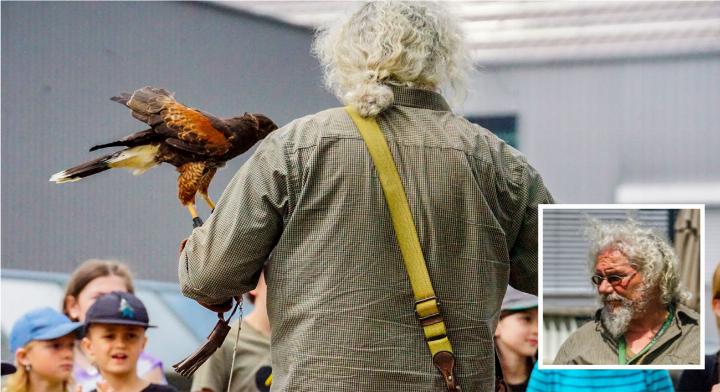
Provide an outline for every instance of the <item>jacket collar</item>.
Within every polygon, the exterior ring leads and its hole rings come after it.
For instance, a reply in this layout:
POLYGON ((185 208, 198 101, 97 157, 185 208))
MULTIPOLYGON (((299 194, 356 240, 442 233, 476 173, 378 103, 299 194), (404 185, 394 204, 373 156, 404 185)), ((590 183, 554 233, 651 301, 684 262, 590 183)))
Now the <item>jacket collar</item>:
MULTIPOLYGON (((699 318, 698 314, 686 306, 682 304, 675 303, 674 306, 675 309, 673 322, 677 327, 681 331, 685 330, 687 324, 699 324, 699 318)), ((604 338, 608 339, 613 342, 616 347, 617 342, 604 327, 601 320, 601 313, 602 309, 598 309, 595 314, 594 319, 596 323, 596 330, 601 332, 604 338)))
POLYGON ((399 86, 388 84, 394 95, 394 104, 396 105, 441 111, 450 111, 450 108, 445 99, 437 92, 421 89, 399 86))

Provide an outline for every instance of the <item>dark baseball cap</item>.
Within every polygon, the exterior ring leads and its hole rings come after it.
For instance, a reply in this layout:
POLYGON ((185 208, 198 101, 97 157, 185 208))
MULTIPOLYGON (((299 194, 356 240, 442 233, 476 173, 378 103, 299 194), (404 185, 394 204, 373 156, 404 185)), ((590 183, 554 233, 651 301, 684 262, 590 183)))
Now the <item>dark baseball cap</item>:
POLYGON ((14 365, 6 362, 1 362, 1 375, 7 375, 15 373, 17 369, 14 365))
POLYGON ((25 314, 14 323, 10 335, 10 352, 15 353, 19 348, 23 347, 33 340, 51 340, 62 337, 71 333, 76 332, 82 327, 82 323, 76 322, 72 322, 68 317, 49 307, 45 307, 33 310, 25 314))
POLYGON ((144 305, 135 295, 125 292, 114 291, 99 297, 86 313, 85 320, 85 329, 91 324, 99 323, 104 324, 126 325, 146 327, 155 327, 149 324, 149 317, 146 309, 144 305))
POLYGON ((501 310, 506 311, 517 311, 535 308, 538 308, 538 300, 537 296, 525 293, 508 286, 506 293, 501 306, 501 310))

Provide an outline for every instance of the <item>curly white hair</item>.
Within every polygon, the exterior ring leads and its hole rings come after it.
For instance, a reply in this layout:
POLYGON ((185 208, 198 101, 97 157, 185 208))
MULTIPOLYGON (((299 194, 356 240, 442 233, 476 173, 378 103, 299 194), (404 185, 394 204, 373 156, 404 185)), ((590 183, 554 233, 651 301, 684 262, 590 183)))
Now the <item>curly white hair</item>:
POLYGON ((392 91, 386 84, 391 84, 435 90, 447 85, 454 91, 454 101, 462 101, 466 93, 466 82, 471 66, 460 24, 440 4, 424 2, 401 2, 379 1, 366 4, 347 19, 318 29, 312 50, 324 68, 324 78, 326 87, 345 103, 354 106, 362 116, 374 116, 392 104, 394 99, 392 91))
POLYGON ((631 218, 621 223, 604 223, 597 219, 591 218, 586 229, 586 236, 590 243, 589 250, 589 259, 590 269, 594 271, 598 253, 610 249, 621 251, 633 264, 638 266, 638 271, 643 275, 646 284, 651 286, 660 285, 663 303, 688 303, 692 294, 680 286, 678 259, 672 247, 659 235, 649 228, 644 228, 635 220, 631 218))

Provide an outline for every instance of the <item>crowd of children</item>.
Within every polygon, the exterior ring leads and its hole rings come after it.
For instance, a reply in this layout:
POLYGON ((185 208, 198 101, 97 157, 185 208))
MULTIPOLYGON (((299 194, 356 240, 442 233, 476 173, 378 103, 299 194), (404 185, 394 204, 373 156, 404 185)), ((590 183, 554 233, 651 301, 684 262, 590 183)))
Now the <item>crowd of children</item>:
MULTIPOLYGON (((112 261, 92 259, 83 263, 70 275, 60 307, 62 313, 48 307, 30 311, 16 321, 10 335, 10 351, 15 354, 14 363, 2 362, 3 392, 68 392, 164 392, 177 390, 167 384, 161 361, 144 351, 147 338, 144 331, 152 326, 145 305, 134 294, 134 287, 130 271, 124 264, 112 261)), ((266 288, 262 274, 257 288, 247 295, 254 305, 253 309, 243 320, 234 369, 233 391, 269 391, 272 380, 272 369, 270 365, 270 328, 265 305, 266 288)), ((228 338, 222 348, 197 371, 193 380, 193 391, 224 391, 229 380, 235 340, 228 338)), ((235 324, 231 337, 235 337, 239 325, 235 324)))
MULTIPOLYGON (((29 311, 16 321, 10 333, 9 347, 14 356, 14 364, 2 362, 3 386, 3 392, 165 392, 177 390, 167 385, 161 361, 144 351, 147 340, 145 331, 152 326, 145 305, 135 295, 131 274, 124 264, 100 260, 89 260, 81 265, 70 277, 62 303, 62 313, 48 307, 29 311)), ((626 391, 630 385, 646 391, 675 391, 667 370, 539 370, 536 366, 538 342, 538 298, 509 287, 502 305, 494 338, 498 357, 506 384, 511 392, 540 391, 589 390, 599 387, 626 391)), ((243 323, 238 347, 242 357, 234 363, 232 391, 268 391, 273 377, 270 359, 270 327, 265 308, 266 288, 262 276, 257 288, 249 294, 256 306, 243 323)), ((225 389, 230 377, 230 366, 235 349, 234 339, 228 339, 221 349, 198 371, 193 382, 193 391, 220 391, 225 389)), ((706 370, 686 371, 680 380, 678 391, 717 390, 717 353, 708 355, 706 370)), ((713 308, 720 321, 720 267, 713 276, 713 308)))
POLYGON ((145 305, 135 296, 130 272, 124 264, 100 260, 89 260, 81 265, 70 277, 62 303, 63 314, 49 307, 29 311, 14 323, 10 336, 10 350, 14 355, 15 364, 3 363, 3 374, 10 373, 3 381, 3 392, 89 392, 167 392, 177 390, 166 383, 161 362, 143 351, 147 342, 146 329, 152 327, 145 305))
POLYGON ((14 324, 10 337, 10 350, 15 353, 16 372, 8 377, 5 386, 6 392, 33 392, 38 391, 53 392, 82 391, 115 392, 167 392, 176 390, 170 386, 152 383, 136 374, 138 361, 147 341, 145 330, 151 327, 145 305, 132 293, 113 291, 97 298, 84 315, 84 322, 73 322, 66 316, 50 308, 42 308, 28 312, 14 324), (76 341, 80 342, 82 353, 97 370, 100 375, 94 385, 86 388, 74 380, 76 341))

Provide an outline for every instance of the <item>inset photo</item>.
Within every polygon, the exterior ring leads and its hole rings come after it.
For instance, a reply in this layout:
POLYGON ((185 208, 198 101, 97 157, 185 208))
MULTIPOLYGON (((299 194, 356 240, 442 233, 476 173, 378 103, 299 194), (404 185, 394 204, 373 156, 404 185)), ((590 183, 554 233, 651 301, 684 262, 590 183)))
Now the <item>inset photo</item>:
POLYGON ((632 367, 672 369, 702 369, 704 365, 704 303, 702 284, 704 277, 704 205, 558 205, 540 205, 539 212, 539 265, 540 269, 539 302, 539 369, 608 369, 632 367))

